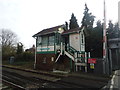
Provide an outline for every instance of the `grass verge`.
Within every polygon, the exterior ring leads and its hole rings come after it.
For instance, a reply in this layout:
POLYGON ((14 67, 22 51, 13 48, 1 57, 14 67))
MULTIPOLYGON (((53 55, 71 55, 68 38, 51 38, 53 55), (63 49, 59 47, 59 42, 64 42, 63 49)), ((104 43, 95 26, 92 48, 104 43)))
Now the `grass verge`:
POLYGON ((16 61, 11 64, 10 63, 9 61, 2 61, 2 63, 3 65, 7 65, 16 67, 24 69, 33 69, 34 67, 34 59, 33 61, 31 60, 27 61, 16 61))

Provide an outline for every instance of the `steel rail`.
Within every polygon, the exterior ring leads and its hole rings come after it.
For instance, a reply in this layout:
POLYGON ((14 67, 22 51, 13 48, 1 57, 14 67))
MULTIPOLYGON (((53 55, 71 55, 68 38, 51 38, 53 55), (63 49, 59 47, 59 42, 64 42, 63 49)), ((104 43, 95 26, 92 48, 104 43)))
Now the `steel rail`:
POLYGON ((6 84, 19 89, 24 90, 26 89, 24 87, 19 85, 6 80, 2 79, 1 79, 5 84, 6 82, 6 84))

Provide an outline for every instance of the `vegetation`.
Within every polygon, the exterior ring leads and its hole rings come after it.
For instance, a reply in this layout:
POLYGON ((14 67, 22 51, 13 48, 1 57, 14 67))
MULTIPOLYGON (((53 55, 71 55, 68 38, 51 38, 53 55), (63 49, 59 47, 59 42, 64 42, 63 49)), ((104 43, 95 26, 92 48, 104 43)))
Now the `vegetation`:
POLYGON ((82 22, 82 26, 84 26, 88 29, 89 27, 90 29, 94 27, 93 26, 95 16, 92 15, 92 13, 89 13, 89 10, 86 3, 85 6, 84 13, 82 14, 84 14, 81 24, 82 22))
POLYGON ((103 53, 103 26, 101 22, 101 21, 98 20, 97 23, 96 27, 93 28, 90 36, 90 42, 91 40, 90 44, 89 48, 90 46, 91 57, 97 57, 102 58, 103 54, 102 51, 103 53))
POLYGON ((34 67, 34 61, 33 60, 29 60, 29 62, 27 61, 18 61, 11 64, 10 64, 8 60, 2 62, 4 66, 5 65, 14 66, 15 67, 25 69, 33 69, 34 67))
POLYGON ((24 52, 20 54, 16 54, 15 59, 17 61, 28 61, 33 60, 33 62, 35 57, 34 53, 30 52, 24 52))
POLYGON ((2 43, 1 42, 2 50, 2 60, 3 64, 6 62, 9 64, 15 65, 14 64, 18 65, 18 63, 32 61, 34 61, 34 55, 35 57, 34 53, 35 55, 34 51, 29 51, 29 48, 28 51, 24 51, 23 46, 23 45, 20 41, 18 44, 17 40, 18 42, 17 35, 15 33, 10 30, 2 29, 1 28, 1 32, 0 36, 2 43), (14 60, 10 61, 12 57, 12 59, 14 60))
POLYGON ((19 54, 23 53, 23 45, 20 41, 18 44, 17 42, 17 52, 15 53, 19 54))
POLYGON ((9 57, 15 55, 16 51, 17 37, 17 35, 13 32, 11 30, 1 29, 1 33, 2 33, 0 37, 2 38, 2 59, 5 60, 9 59, 9 57))
MULTIPOLYGON (((97 21, 96 26, 97 27, 93 27, 94 22, 95 18, 94 14, 93 16, 91 12, 89 12, 89 10, 87 6, 87 4, 85 4, 84 15, 81 22, 82 23, 81 27, 85 27, 84 31, 85 35, 85 48, 86 50, 84 51, 89 52, 91 53, 91 57, 102 58, 103 54, 103 25, 100 20, 97 21)), ((114 24, 110 21, 109 20, 107 31, 107 38, 110 39, 120 37, 120 32, 119 28, 118 23, 114 24)), ((74 15, 73 13, 70 20, 69 28, 72 29, 70 28, 75 28, 79 26, 77 22, 77 20, 75 16, 74 15)))
POLYGON ((117 23, 114 25, 111 20, 110 20, 108 24, 108 30, 107 28, 108 33, 107 31, 108 39, 116 38, 120 37, 120 32, 118 23, 117 23))
POLYGON ((77 20, 73 13, 72 13, 69 25, 69 29, 73 29, 79 27, 78 22, 77 24, 77 20))

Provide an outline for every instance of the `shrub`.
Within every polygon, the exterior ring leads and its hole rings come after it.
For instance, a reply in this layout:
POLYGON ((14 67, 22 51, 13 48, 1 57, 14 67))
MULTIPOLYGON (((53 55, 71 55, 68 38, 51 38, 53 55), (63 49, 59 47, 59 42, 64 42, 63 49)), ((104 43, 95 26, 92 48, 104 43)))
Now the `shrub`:
POLYGON ((14 61, 27 61, 34 60, 35 55, 33 54, 35 53, 28 52, 24 52, 20 54, 17 54, 15 58, 17 59, 14 61))

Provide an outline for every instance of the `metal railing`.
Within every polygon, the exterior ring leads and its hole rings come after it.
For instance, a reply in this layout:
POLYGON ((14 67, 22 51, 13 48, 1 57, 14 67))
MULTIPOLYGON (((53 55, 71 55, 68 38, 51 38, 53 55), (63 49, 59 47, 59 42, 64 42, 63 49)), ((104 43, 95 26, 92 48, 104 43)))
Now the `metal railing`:
POLYGON ((68 44, 67 45, 67 52, 69 52, 76 60, 77 58, 77 62, 78 60, 81 61, 83 63, 85 63, 85 57, 86 59, 85 54, 86 53, 82 51, 78 51, 74 48, 68 44))

